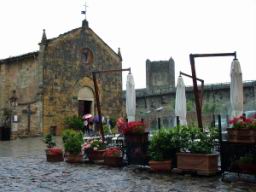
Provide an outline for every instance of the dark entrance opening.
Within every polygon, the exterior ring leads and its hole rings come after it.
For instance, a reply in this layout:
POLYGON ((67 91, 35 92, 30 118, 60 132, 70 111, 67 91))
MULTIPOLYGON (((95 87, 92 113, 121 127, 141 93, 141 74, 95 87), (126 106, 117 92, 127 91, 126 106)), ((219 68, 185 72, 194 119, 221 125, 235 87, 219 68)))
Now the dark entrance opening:
POLYGON ((79 100, 79 116, 81 116, 82 118, 83 115, 91 113, 91 109, 92 101, 84 100, 79 100))

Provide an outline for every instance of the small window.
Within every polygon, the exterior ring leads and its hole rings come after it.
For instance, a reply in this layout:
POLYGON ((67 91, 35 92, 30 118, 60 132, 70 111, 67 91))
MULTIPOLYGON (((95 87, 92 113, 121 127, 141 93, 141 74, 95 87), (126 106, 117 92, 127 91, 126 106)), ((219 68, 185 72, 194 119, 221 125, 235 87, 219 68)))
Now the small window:
POLYGON ((93 54, 91 50, 87 48, 86 48, 82 50, 82 62, 86 64, 91 64, 93 61, 93 54))

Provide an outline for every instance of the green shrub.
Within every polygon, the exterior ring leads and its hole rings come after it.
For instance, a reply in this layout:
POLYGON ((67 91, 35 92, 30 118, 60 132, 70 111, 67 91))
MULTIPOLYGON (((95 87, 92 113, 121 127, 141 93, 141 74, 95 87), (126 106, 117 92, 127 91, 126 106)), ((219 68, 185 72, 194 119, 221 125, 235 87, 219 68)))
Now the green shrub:
POLYGON ((71 129, 67 129, 63 131, 62 137, 64 145, 65 152, 69 152, 71 154, 79 154, 81 151, 81 146, 83 143, 83 138, 82 133, 71 129))
POLYGON ((183 151, 188 151, 192 153, 200 153, 207 154, 212 153, 214 147, 215 141, 218 137, 218 133, 216 128, 208 128, 210 129, 206 132, 202 131, 202 129, 195 126, 190 126, 186 127, 181 127, 180 134, 182 144, 181 146, 183 151))
POLYGON ((177 151, 179 151, 180 145, 179 135, 175 134, 177 133, 177 128, 171 128, 167 129, 162 129, 153 133, 153 135, 149 145, 149 155, 151 160, 161 161, 164 160, 169 160, 174 158, 177 151))
POLYGON ((70 117, 65 117, 64 122, 65 123, 65 127, 69 129, 79 130, 83 130, 84 122, 83 124, 83 119, 81 117, 77 116, 72 116, 70 117))

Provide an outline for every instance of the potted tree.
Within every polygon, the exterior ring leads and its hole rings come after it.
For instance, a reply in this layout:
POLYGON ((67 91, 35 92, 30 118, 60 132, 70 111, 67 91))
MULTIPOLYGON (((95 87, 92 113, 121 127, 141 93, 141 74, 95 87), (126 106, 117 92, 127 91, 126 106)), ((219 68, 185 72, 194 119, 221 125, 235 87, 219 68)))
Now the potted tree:
POLYGON ((182 171, 190 171, 195 172, 200 175, 209 175, 216 174, 218 170, 218 154, 213 151, 216 137, 217 139, 217 130, 214 128, 210 128, 208 132, 203 132, 200 128, 196 127, 182 127, 180 131, 180 136, 182 144, 182 152, 177 154, 177 168, 182 171))
POLYGON ((151 139, 148 150, 150 159, 149 164, 151 170, 156 171, 170 171, 172 167, 172 163, 176 164, 175 163, 176 159, 176 152, 179 151, 180 144, 179 142, 179 138, 177 134, 177 131, 178 127, 176 128, 162 129, 154 133, 151 139))
POLYGON ((77 163, 82 161, 82 155, 81 151, 83 140, 82 133, 80 132, 74 131, 76 130, 66 129, 68 130, 64 130, 62 137, 63 140, 65 153, 64 158, 65 156, 65 161, 71 163, 77 163))
POLYGON ((56 148, 56 144, 53 138, 52 134, 49 134, 45 135, 43 142, 44 141, 47 145, 47 149, 45 150, 46 152, 46 158, 48 162, 56 162, 63 161, 63 152, 61 148, 57 147, 56 148))
POLYGON ((229 121, 229 122, 232 126, 232 128, 228 128, 227 130, 228 134, 228 138, 229 142, 238 143, 256 143, 256 118, 255 114, 254 116, 250 118, 246 118, 243 114, 242 116, 236 117, 229 121))

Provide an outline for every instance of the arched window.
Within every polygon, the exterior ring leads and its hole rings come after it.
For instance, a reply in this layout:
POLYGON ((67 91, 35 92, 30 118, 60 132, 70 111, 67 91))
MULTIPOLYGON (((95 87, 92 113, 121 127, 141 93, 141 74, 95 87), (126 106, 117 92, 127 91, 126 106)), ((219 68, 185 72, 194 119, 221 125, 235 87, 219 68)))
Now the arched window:
POLYGON ((82 54, 81 52, 82 56, 82 63, 87 64, 91 64, 93 61, 93 55, 92 51, 88 48, 84 48, 83 50, 82 48, 82 54))

